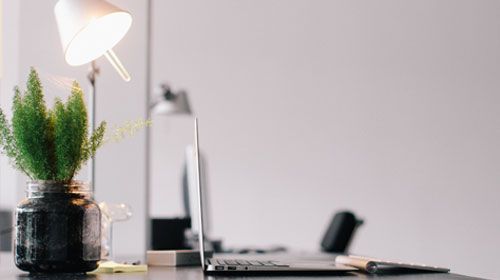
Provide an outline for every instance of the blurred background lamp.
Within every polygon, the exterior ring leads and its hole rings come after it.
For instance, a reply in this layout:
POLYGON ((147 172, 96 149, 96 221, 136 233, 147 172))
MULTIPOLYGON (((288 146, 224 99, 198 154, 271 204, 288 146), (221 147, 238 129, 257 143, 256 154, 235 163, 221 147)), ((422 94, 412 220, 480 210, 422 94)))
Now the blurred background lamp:
POLYGON ((155 93, 159 96, 158 100, 152 104, 152 113, 156 115, 191 115, 192 111, 189 102, 187 94, 185 91, 181 91, 173 92, 168 85, 162 84, 155 93))
POLYGON ((69 65, 76 66, 88 63, 104 55, 125 81, 131 80, 129 74, 112 50, 112 49, 125 35, 131 27, 132 17, 130 13, 115 6, 103 0, 59 0, 56 5, 54 11, 64 53, 65 60, 69 65))

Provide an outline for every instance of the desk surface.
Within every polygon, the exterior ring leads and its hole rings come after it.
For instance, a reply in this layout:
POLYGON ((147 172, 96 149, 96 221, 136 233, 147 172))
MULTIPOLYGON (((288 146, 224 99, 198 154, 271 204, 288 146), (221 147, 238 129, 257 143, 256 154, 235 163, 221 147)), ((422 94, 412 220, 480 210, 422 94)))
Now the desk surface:
POLYGON ((382 278, 404 280, 433 280, 437 279, 450 280, 463 280, 480 279, 452 274, 427 273, 417 274, 404 274, 372 275, 368 275, 361 273, 350 273, 339 275, 322 275, 318 276, 310 275, 301 275, 297 276, 289 275, 263 276, 254 276, 250 277, 246 276, 221 276, 203 275, 201 268, 193 267, 177 268, 155 267, 150 267, 147 273, 110 274, 88 275, 62 275, 32 276, 16 269, 0 269, 0 279, 5 280, 39 280, 43 279, 58 280, 151 280, 177 280, 197 280, 236 279, 255 280, 274 279, 284 279, 293 278, 297 280, 301 279, 353 279, 357 278, 364 279, 380 279, 382 278))
POLYGON ((308 279, 353 279, 357 278, 364 279, 376 279, 385 278, 395 280, 461 280, 481 279, 476 278, 447 273, 421 273, 415 274, 389 273, 382 275, 369 275, 358 272, 352 272, 343 274, 321 275, 304 274, 300 275, 284 275, 264 276, 260 275, 256 276, 226 276, 204 275, 200 267, 180 267, 176 268, 164 267, 149 267, 148 272, 142 273, 127 273, 88 275, 63 274, 59 275, 38 275, 32 276, 15 268, 13 262, 11 255, 2 254, 0 261, 0 279, 3 280, 95 280, 174 280, 203 280, 232 279, 259 280, 270 279, 285 279, 292 278, 297 280, 308 279))

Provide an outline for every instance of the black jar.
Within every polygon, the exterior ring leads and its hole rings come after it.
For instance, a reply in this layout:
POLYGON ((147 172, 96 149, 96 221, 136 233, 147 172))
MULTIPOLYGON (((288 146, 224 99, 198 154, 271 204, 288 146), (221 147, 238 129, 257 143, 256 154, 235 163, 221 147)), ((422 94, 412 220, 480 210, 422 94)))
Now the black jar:
POLYGON ((100 260, 101 218, 100 209, 92 197, 92 193, 86 185, 78 181, 73 181, 69 183, 63 183, 51 181, 33 181, 27 183, 27 198, 20 202, 16 210, 15 265, 20 269, 34 273, 63 273, 86 272, 96 269, 100 260))

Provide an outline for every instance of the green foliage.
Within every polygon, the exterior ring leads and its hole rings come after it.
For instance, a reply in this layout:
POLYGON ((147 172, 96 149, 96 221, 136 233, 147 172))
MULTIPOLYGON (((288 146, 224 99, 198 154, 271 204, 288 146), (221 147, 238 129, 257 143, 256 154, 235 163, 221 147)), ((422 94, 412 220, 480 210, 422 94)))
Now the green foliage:
POLYGON ((72 87, 71 94, 65 103, 57 98, 53 110, 48 110, 45 104, 42 85, 36 71, 32 68, 28 79, 26 92, 22 95, 20 89, 16 87, 13 102, 13 110, 12 125, 8 121, 0 109, 0 147, 2 152, 11 159, 13 165, 33 179, 40 180, 54 180, 64 182, 70 181, 89 158, 94 157, 97 150, 102 146, 107 123, 102 122, 96 130, 88 138, 88 127, 87 112, 83 97, 83 92, 78 83, 74 82, 72 87))
POLYGON ((25 171, 29 172, 31 177, 43 180, 51 180, 54 173, 54 169, 52 165, 54 152, 53 140, 54 134, 54 127, 52 118, 49 118, 43 96, 42 87, 36 71, 32 68, 27 83, 27 91, 23 96, 18 88, 15 89, 15 93, 13 105, 13 115, 12 122, 13 134, 17 148, 21 158, 21 163, 25 171))
POLYGON ((1 152, 7 155, 11 159, 13 164, 17 169, 21 170, 25 173, 27 173, 23 170, 21 162, 22 160, 18 150, 15 144, 15 141, 13 136, 11 127, 2 111, 0 109, 0 144, 1 152))
POLYGON ((56 180, 63 181, 68 178, 72 178, 77 170, 79 170, 86 159, 83 157, 84 151, 87 147, 87 134, 88 136, 87 113, 83 98, 83 93, 78 83, 74 82, 72 88, 72 94, 64 105, 61 100, 56 100, 54 109, 55 131, 56 176, 56 180))
POLYGON ((106 129, 106 123, 103 122, 95 129, 92 135, 88 141, 86 141, 86 143, 85 147, 83 151, 83 156, 84 162, 95 155, 96 151, 102 146, 104 142, 103 141, 106 129))
POLYGON ((153 121, 149 120, 137 120, 135 121, 131 121, 125 122, 122 126, 116 127, 112 130, 108 136, 104 139, 105 143, 110 142, 118 142, 124 139, 125 137, 134 135, 134 134, 140 130, 145 127, 151 126, 153 121))

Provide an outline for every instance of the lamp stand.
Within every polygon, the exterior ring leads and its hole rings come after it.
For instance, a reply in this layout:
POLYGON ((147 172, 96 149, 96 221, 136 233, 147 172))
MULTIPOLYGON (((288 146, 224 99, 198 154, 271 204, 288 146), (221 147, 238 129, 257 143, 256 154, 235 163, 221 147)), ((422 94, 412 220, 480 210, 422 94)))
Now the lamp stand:
MULTIPOLYGON (((90 85, 89 96, 88 95, 89 100, 88 105, 90 109, 89 134, 90 136, 94 131, 96 123, 96 79, 100 71, 94 59, 90 64, 90 69, 87 77, 89 81, 90 85)), ((90 183, 90 189, 93 195, 95 195, 94 190, 95 192, 95 157, 92 157, 89 163, 88 168, 88 176, 90 183)))

